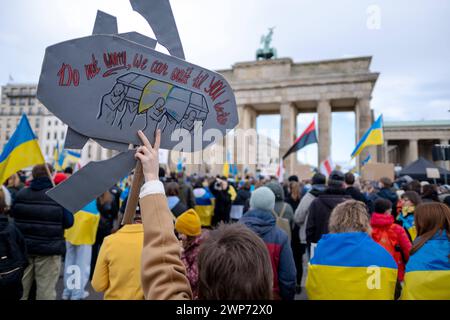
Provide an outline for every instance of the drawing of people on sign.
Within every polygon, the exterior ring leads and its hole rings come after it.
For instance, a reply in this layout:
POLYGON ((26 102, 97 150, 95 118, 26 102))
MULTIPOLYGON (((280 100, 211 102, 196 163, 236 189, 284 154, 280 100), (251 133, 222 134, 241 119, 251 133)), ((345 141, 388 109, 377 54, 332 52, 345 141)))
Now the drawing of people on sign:
POLYGON ((107 122, 112 126, 116 126, 122 129, 125 127, 131 127, 134 131, 140 130, 147 131, 152 135, 156 129, 161 129, 162 133, 167 132, 172 132, 176 129, 181 128, 188 130, 190 133, 193 129, 195 120, 203 122, 207 119, 208 109, 205 97, 198 93, 175 86, 174 85, 132 72, 124 75, 117 78, 116 83, 111 92, 103 96, 98 119, 102 116, 105 106, 110 110, 115 112, 107 116, 107 122), (108 101, 114 101, 115 110, 108 106, 112 103, 108 101))
POLYGON ((109 93, 103 96, 101 103, 99 112, 97 116, 97 120, 101 118, 109 124, 113 125, 115 119, 118 111, 123 111, 123 101, 127 93, 124 85, 117 83, 109 93))

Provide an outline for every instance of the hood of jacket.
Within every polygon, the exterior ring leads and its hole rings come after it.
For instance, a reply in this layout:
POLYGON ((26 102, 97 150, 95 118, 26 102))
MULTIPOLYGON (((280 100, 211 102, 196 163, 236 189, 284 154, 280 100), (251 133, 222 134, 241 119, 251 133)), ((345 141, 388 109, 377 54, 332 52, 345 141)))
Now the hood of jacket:
POLYGON ((395 203, 396 202, 398 198, 396 193, 387 188, 383 188, 378 192, 378 196, 389 200, 393 203, 395 203))
POLYGON ((282 187, 279 183, 275 182, 271 182, 265 185, 265 186, 269 188, 275 195, 275 201, 284 201, 284 191, 282 187))
POLYGON ((379 228, 383 227, 387 227, 391 226, 394 222, 394 218, 393 216, 389 214, 379 213, 373 213, 371 217, 370 223, 372 227, 379 227, 379 228))
POLYGON ((328 188, 321 194, 319 194, 318 198, 322 203, 324 205, 331 210, 333 209, 345 199, 351 199, 351 197, 345 194, 345 190, 343 189, 332 189, 328 188))
POLYGON ((36 178, 32 180, 30 184, 30 188, 33 190, 41 190, 46 189, 54 187, 53 186, 49 178, 47 177, 39 177, 41 178, 36 178))
POLYGON ((312 185, 312 189, 309 192, 315 197, 317 197, 326 190, 326 186, 322 184, 314 184, 316 185, 312 185))
POLYGON ((258 209, 250 209, 239 221, 244 224, 259 235, 261 237, 262 237, 272 230, 276 224, 276 220, 273 214, 269 211, 258 209))

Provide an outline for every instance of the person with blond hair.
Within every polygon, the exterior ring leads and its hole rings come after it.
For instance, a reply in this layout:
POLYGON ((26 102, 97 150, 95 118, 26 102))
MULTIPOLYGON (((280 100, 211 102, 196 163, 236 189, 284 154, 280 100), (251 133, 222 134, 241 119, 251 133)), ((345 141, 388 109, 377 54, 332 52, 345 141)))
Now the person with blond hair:
POLYGON ((353 200, 348 200, 336 206, 331 214, 329 222, 329 233, 323 235, 317 246, 309 263, 306 287, 308 298, 312 300, 344 299, 353 300, 393 300, 394 298, 397 276, 397 264, 390 254, 370 237, 371 229, 366 207, 364 203, 353 200))
POLYGON ((450 208, 441 203, 431 202, 433 203, 424 203, 417 206, 414 217, 417 233, 417 237, 410 252, 410 259, 406 266, 406 271, 404 281, 404 286, 401 298, 403 300, 416 300, 439 299, 446 300, 450 299, 450 208))

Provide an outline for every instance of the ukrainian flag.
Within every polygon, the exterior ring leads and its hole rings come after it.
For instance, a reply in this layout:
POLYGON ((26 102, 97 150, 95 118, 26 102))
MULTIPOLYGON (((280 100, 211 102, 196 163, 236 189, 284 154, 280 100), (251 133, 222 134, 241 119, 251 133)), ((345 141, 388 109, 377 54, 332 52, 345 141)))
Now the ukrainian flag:
POLYGON ((53 165, 56 171, 62 171, 63 169, 60 164, 60 155, 59 142, 57 142, 57 144, 54 150, 53 158, 53 165))
POLYGON ((384 143, 383 132, 383 125, 382 114, 378 118, 363 136, 357 144, 351 155, 352 159, 359 155, 364 148, 371 145, 381 145, 384 143))
POLYGON ((401 299, 404 300, 450 300, 450 239, 447 237, 446 232, 441 230, 421 247, 415 254, 411 255, 409 260, 406 266, 404 282, 401 299))
POLYGON ((63 150, 59 159, 59 165, 62 169, 62 170, 69 166, 71 163, 75 164, 80 160, 81 156, 81 154, 73 151, 67 150, 63 150))
POLYGON ((194 208, 199 216, 203 227, 207 227, 211 226, 211 222, 214 211, 214 198, 210 191, 205 188, 197 188, 193 190, 196 204, 194 208))
POLYGON ((22 169, 38 164, 44 164, 45 161, 38 143, 37 139, 32 130, 28 120, 25 114, 23 114, 18 126, 10 139, 6 145, 0 157, 0 184, 6 180, 13 174, 22 169))
POLYGON ((367 233, 359 232, 328 234, 323 235, 314 251, 314 255, 309 264, 306 285, 307 295, 310 300, 394 300, 397 277, 397 264, 387 250, 371 239, 367 233))
POLYGON ((95 243, 97 230, 100 218, 99 212, 97 209, 96 200, 94 200, 91 202, 82 209, 74 214, 74 222, 73 226, 65 231, 65 235, 66 241, 70 242, 73 245, 91 245, 95 243))

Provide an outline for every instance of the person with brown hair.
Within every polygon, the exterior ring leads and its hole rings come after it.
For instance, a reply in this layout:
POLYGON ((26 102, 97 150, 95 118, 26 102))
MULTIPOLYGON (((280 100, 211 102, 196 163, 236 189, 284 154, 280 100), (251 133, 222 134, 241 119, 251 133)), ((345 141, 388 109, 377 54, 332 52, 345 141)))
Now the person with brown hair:
POLYGON ((417 236, 410 253, 410 259, 406 267, 404 286, 401 299, 407 300, 412 299, 417 299, 421 300, 428 299, 450 299, 450 208, 441 203, 433 202, 419 205, 416 209, 414 218, 417 232, 417 236))
POLYGON ((378 183, 379 190, 376 196, 387 199, 392 202, 392 212, 395 212, 397 205, 398 197, 396 193, 392 190, 393 184, 392 180, 390 178, 386 177, 381 177, 378 183))
POLYGON ((216 230, 210 232, 208 237, 201 246, 199 257, 199 299, 208 300, 267 300, 272 299, 272 289, 273 277, 269 254, 265 244, 262 239, 249 229, 241 224, 237 223, 229 225, 225 224, 220 224, 216 230))
POLYGON ((407 191, 402 194, 401 198, 401 202, 402 208, 400 213, 398 214, 397 219, 398 223, 404 228, 411 242, 415 240, 416 236, 416 230, 414 222, 414 213, 415 209, 418 205, 422 203, 422 200, 419 194, 414 191, 407 191))
MULTIPOLYGON (((181 246, 173 231, 173 221, 164 192, 163 184, 158 178, 158 151, 160 142, 161 133, 158 129, 156 136, 154 147, 140 130, 139 135, 143 145, 137 149, 136 157, 142 164, 145 182, 140 191, 140 206, 144 230, 144 245, 143 249, 141 275, 143 292, 146 299, 192 299, 192 291, 186 273, 186 269, 180 257, 181 246)), ((210 232, 208 240, 203 243, 199 253, 199 298, 204 299, 270 299, 272 292, 272 270, 268 251, 262 240, 248 228, 239 224, 221 225, 216 229, 210 232), (217 258, 210 257, 217 254, 217 258), (238 286, 233 288, 230 284, 238 286)))
POLYGON ((309 265, 306 286, 308 298, 314 300, 330 299, 371 300, 380 299, 393 301, 397 279, 397 265, 390 254, 370 237, 371 229, 365 203, 353 200, 349 200, 337 205, 333 210, 329 220, 329 234, 324 234, 313 253, 309 265))

